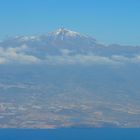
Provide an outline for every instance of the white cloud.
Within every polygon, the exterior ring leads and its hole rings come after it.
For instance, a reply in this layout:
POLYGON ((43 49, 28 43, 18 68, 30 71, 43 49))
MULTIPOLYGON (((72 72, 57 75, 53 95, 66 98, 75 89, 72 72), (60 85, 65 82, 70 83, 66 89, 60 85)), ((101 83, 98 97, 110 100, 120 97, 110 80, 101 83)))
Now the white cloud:
POLYGON ((102 56, 91 54, 82 54, 68 55, 65 53, 61 54, 63 55, 54 56, 48 55, 45 60, 47 62, 45 63, 52 64, 99 64, 112 65, 129 64, 136 63, 140 63, 140 55, 131 57, 128 57, 120 55, 114 55, 110 57, 106 56, 102 56))
POLYGON ((13 63, 11 62, 18 63, 36 63, 40 61, 37 57, 30 55, 26 54, 25 51, 27 47, 28 46, 23 45, 23 46, 15 48, 9 47, 11 48, 4 48, 0 47, 0 64, 9 63, 13 63))
POLYGON ((0 64, 5 64, 6 63, 6 59, 2 57, 0 57, 0 64))
POLYGON ((6 48, 0 47, 0 64, 13 63, 17 63, 34 64, 38 63, 51 64, 89 64, 96 64, 113 65, 123 64, 136 63, 140 63, 140 55, 135 56, 131 57, 127 57, 122 55, 113 55, 109 57, 110 56, 102 56, 96 55, 92 53, 88 54, 73 54, 73 52, 67 49, 65 49, 61 50, 61 55, 48 55, 44 58, 41 59, 37 57, 34 55, 29 54, 29 51, 27 54, 28 48, 28 46, 24 45, 22 46, 13 48, 13 47, 6 48))
POLYGON ((135 63, 140 63, 140 55, 138 55, 136 56, 131 60, 135 63))
POLYGON ((72 53, 72 51, 68 49, 62 49, 61 51, 62 55, 70 55, 68 54, 72 53))
POLYGON ((140 55, 138 55, 131 57, 120 56, 118 55, 113 55, 112 58, 114 61, 118 61, 122 63, 140 63, 140 55))
POLYGON ((46 57, 46 62, 50 64, 79 64, 77 63, 84 64, 111 64, 118 63, 116 60, 116 62, 111 59, 107 57, 102 56, 98 56, 91 54, 85 55, 81 54, 77 54, 75 55, 66 55, 52 56, 50 55, 46 57))
POLYGON ((130 60, 130 58, 120 55, 113 55, 111 58, 112 60, 120 62, 129 62, 130 60))

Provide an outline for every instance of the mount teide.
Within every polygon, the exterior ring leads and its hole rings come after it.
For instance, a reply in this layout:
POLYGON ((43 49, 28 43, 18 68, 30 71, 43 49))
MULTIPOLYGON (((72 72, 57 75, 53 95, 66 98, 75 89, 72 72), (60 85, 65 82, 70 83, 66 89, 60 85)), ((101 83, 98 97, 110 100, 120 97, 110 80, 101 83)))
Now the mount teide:
POLYGON ((85 35, 83 35, 74 31, 69 30, 64 28, 61 28, 55 31, 44 35, 32 36, 18 36, 6 39, 0 43, 0 47, 9 48, 14 47, 12 48, 18 47, 22 47, 20 46, 26 45, 28 49, 27 48, 25 53, 26 53, 34 55, 38 57, 42 57, 48 54, 55 55, 61 55, 64 49, 72 55, 77 54, 87 54, 91 53, 95 55, 108 56, 117 55, 132 56, 136 55, 140 53, 140 47, 132 46, 112 45, 105 45, 98 42, 97 42, 95 38, 85 35))

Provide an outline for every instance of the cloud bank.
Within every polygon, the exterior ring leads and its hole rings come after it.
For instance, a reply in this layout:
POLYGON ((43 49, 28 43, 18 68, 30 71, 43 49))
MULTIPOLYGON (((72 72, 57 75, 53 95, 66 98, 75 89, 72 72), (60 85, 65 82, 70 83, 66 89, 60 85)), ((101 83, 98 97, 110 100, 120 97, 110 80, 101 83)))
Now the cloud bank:
POLYGON ((10 47, 11 48, 6 48, 0 47, 0 64, 13 63, 24 63, 28 64, 33 63, 38 63, 40 61, 39 58, 36 57, 32 55, 26 54, 26 52, 25 52, 27 48, 27 47, 26 45, 22 45, 24 46, 14 48, 10 47))
POLYGON ((132 57, 128 57, 120 55, 105 56, 101 56, 93 54, 94 53, 85 54, 81 54, 75 53, 77 54, 71 54, 71 51, 66 49, 62 50, 61 49, 61 54, 57 55, 47 55, 43 58, 40 58, 28 52, 27 54, 28 47, 25 45, 22 46, 13 48, 13 47, 6 48, 0 47, 0 64, 18 63, 23 64, 38 64, 40 63, 53 65, 68 64, 95 64, 114 65, 123 64, 136 63, 136 64, 140 63, 140 55, 137 55, 132 57))

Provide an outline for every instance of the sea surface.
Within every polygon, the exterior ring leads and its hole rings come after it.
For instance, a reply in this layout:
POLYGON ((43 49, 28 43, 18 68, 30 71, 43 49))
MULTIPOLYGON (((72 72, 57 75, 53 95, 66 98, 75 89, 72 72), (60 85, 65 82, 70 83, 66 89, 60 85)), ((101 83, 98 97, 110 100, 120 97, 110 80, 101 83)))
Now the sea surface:
POLYGON ((83 129, 72 128, 68 129, 54 129, 50 130, 32 129, 0 129, 0 140, 140 140, 140 129, 117 129, 113 128, 109 129, 105 128, 93 129, 83 129))

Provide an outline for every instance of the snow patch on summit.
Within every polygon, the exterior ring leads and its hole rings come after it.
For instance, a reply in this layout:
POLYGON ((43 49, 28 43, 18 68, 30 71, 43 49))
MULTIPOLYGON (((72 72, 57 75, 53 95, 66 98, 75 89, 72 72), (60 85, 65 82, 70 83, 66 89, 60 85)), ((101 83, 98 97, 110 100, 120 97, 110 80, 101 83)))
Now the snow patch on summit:
POLYGON ((54 35, 58 36, 57 35, 70 36, 72 37, 79 36, 81 35, 77 32, 69 30, 64 28, 62 28, 58 29, 58 30, 54 32, 54 35))

